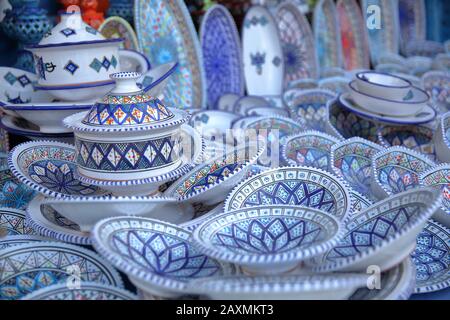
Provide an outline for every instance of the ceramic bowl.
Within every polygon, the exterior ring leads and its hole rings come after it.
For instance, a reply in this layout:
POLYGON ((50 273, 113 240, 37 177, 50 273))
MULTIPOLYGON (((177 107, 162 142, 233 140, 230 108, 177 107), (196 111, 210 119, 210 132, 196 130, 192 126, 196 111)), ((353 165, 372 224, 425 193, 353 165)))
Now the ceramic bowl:
POLYGON ((163 195, 176 198, 181 201, 191 203, 202 203, 206 205, 211 205, 216 204, 225 200, 227 195, 238 183, 244 179, 251 165, 255 163, 264 150, 264 144, 250 144, 248 145, 230 149, 222 155, 197 166, 185 175, 173 183, 163 195))
POLYGON ((362 194, 369 196, 371 200, 376 200, 376 199, 371 191, 372 175, 371 158, 378 152, 382 150, 382 147, 372 142, 359 137, 355 137, 338 143, 332 146, 330 160, 331 168, 336 175, 343 178, 353 189, 362 194))
POLYGON ((367 71, 356 74, 355 89, 357 89, 360 93, 375 97, 396 101, 403 101, 408 100, 407 98, 412 86, 409 81, 400 77, 389 74, 371 71, 367 71))
POLYGON ((330 173, 321 170, 316 168, 304 167, 284 167, 264 171, 247 179, 238 185, 230 194, 225 203, 224 210, 225 212, 242 208, 263 205, 277 205, 281 204, 292 205, 300 205, 325 211, 337 217, 341 220, 345 220, 350 212, 351 208, 351 200, 347 185, 339 178, 330 173))
POLYGON ((364 210, 374 204, 376 202, 373 200, 371 200, 367 197, 356 191, 352 190, 351 189, 350 194, 350 195, 352 199, 352 204, 351 215, 353 216, 360 212, 360 211, 364 210))
POLYGON ((142 74, 147 73, 151 68, 150 62, 146 56, 142 53, 138 51, 130 49, 123 49, 119 49, 119 54, 120 70, 124 72, 138 72, 142 74))
POLYGON ((249 123, 261 117, 262 116, 243 116, 237 120, 233 122, 232 127, 233 130, 239 129, 243 129, 246 127, 247 123, 249 123))
POLYGON ((8 235, 10 236, 2 237, 0 235, 0 250, 3 250, 8 248, 25 244, 28 244, 36 242, 48 241, 52 239, 50 239, 39 236, 33 235, 8 235))
POLYGON ((397 76, 409 81, 412 85, 419 88, 424 89, 421 82, 421 78, 418 77, 414 75, 403 73, 392 73, 392 75, 397 76))
POLYGON ((384 126, 379 129, 378 134, 378 138, 379 142, 383 147, 388 148, 392 146, 403 146, 429 156, 433 161, 435 158, 435 146, 433 140, 433 130, 424 126, 411 126, 384 126))
POLYGON ((91 282, 82 282, 79 288, 70 288, 65 284, 57 284, 38 290, 23 297, 21 300, 75 300, 77 301, 86 300, 138 300, 137 296, 126 290, 112 286, 91 282))
POLYGON ((359 274, 331 274, 327 275, 285 275, 239 276, 231 276, 213 277, 195 280, 189 284, 190 291, 206 296, 214 300, 345 300, 356 290, 364 286, 367 280, 367 276, 359 274))
POLYGON ((92 233, 95 249, 120 270, 129 276, 131 282, 146 293, 164 297, 177 297, 186 293, 186 284, 193 279, 237 272, 236 268, 228 264, 224 264, 204 255, 193 246, 190 241, 191 233, 183 228, 156 220, 142 218, 118 217, 103 220, 96 225, 92 233))
POLYGON ((325 252, 338 243, 343 233, 344 227, 337 218, 323 211, 306 207, 273 205, 239 209, 214 216, 195 229, 192 236, 195 246, 206 255, 221 261, 237 264, 250 274, 279 274, 296 268, 300 262, 325 252))
POLYGON ((302 89, 300 90, 314 89, 318 87, 318 84, 316 79, 304 78, 306 79, 300 79, 289 82, 287 86, 287 89, 302 89))
POLYGON ((443 223, 445 225, 450 225, 450 165, 447 163, 445 163, 440 165, 432 167, 432 168, 423 172, 419 176, 419 181, 420 185, 432 187, 442 191, 441 192, 443 197, 441 210, 438 211, 433 218, 439 222, 443 223))
POLYGON ((230 112, 215 110, 199 110, 201 111, 194 112, 189 120, 189 124, 196 129, 205 137, 214 137, 221 136, 228 133, 228 130, 230 130, 233 122, 240 118, 240 116, 230 112))
POLYGON ((419 175, 436 165, 430 158, 414 151, 403 147, 391 147, 373 155, 372 160, 372 175, 374 183, 373 188, 375 195, 381 198, 411 189, 419 185, 419 175))
POLYGON ((35 235, 36 233, 34 230, 25 224, 26 215, 25 211, 17 209, 2 207, 0 210, 0 237, 4 236, 21 235, 35 235))
POLYGON ((5 169, 0 171, 0 207, 5 207, 19 209, 25 209, 32 198, 36 195, 35 191, 19 181, 15 177, 9 169, 5 169))
POLYGON ((450 260, 450 230, 446 227, 430 219, 424 228, 417 237, 415 250, 411 256, 414 262, 417 274, 416 281, 415 293, 423 293, 436 291, 448 288, 450 285, 450 276, 449 272, 450 260))
POLYGON ((343 77, 339 76, 340 77, 330 77, 319 80, 318 87, 321 89, 325 90, 329 90, 335 93, 335 94, 339 94, 344 93, 348 91, 348 84, 349 80, 347 77, 343 77))
POLYGON ((50 197, 92 196, 106 193, 94 186, 86 184, 76 179, 74 175, 76 169, 75 158, 75 150, 73 146, 65 143, 45 141, 34 141, 20 144, 9 153, 8 164, 13 174, 23 183, 38 192, 50 197))
POLYGON ((229 94, 225 94, 223 95, 219 98, 215 107, 218 110, 230 112, 233 112, 235 103, 239 100, 240 96, 236 94, 230 93, 229 94))
POLYGON ((67 282, 75 273, 79 276, 78 280, 85 281, 90 281, 122 288, 123 286, 122 280, 116 270, 94 252, 81 247, 57 242, 37 242, 33 243, 16 246, 3 250, 0 259, 0 263, 11 271, 2 273, 0 279, 0 298, 8 300, 13 300, 21 298, 28 294, 45 287, 55 284, 67 282), (27 263, 16 264, 16 261, 27 261, 27 263))
POLYGON ((435 71, 431 71, 424 74, 421 79, 424 90, 428 93, 434 103, 436 103, 442 110, 447 111, 450 106, 450 76, 447 72, 435 71))
POLYGON ((261 97, 257 96, 244 96, 240 98, 235 102, 233 112, 244 116, 247 114, 247 110, 248 110, 255 107, 271 107, 270 103, 268 101, 261 97))
POLYGON ((297 165, 302 166, 310 166, 325 170, 330 170, 330 155, 331 147, 340 141, 340 139, 318 131, 313 130, 309 130, 298 134, 288 137, 285 143, 281 148, 281 155, 283 160, 288 164, 293 166, 297 165))
POLYGON ((311 129, 323 131, 325 127, 326 115, 327 115, 326 108, 326 103, 336 95, 333 92, 322 89, 317 89, 303 90, 293 89, 285 92, 283 96, 286 105, 289 111, 290 115, 294 120, 301 119, 301 121, 305 121, 307 126, 311 128, 311 129))
POLYGON ((435 148, 437 158, 442 162, 450 162, 450 111, 441 116, 438 127, 434 136, 435 148))
POLYGON ((417 235, 421 232, 427 221, 439 207, 441 202, 441 196, 438 192, 430 188, 417 188, 390 197, 373 205, 352 218, 346 225, 346 234, 340 243, 314 262, 319 264, 313 268, 316 272, 340 271, 345 272, 366 272, 369 266, 377 266, 380 271, 388 270, 407 258, 415 248, 417 235))
POLYGON ((428 104, 429 98, 428 94, 424 91, 416 87, 411 87, 409 93, 403 99, 397 100, 391 100, 386 98, 367 94, 360 91, 356 88, 355 81, 349 82, 350 94, 355 103, 362 108, 374 113, 399 117, 413 115, 418 113, 428 104))
POLYGON ((178 66, 178 62, 172 62, 164 64, 155 67, 144 73, 142 75, 137 82, 144 92, 151 96, 163 99, 163 92, 171 75, 177 70, 178 66))

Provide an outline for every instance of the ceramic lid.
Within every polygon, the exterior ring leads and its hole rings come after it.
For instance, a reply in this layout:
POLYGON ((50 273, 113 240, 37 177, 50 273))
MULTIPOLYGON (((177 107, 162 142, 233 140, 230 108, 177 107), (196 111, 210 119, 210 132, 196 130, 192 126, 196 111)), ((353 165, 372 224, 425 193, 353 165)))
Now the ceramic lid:
POLYGON ((135 72, 120 72, 110 75, 110 78, 116 81, 115 87, 98 102, 94 104, 90 110, 85 116, 82 121, 83 124, 91 126, 100 126, 107 127, 147 125, 151 125, 166 122, 175 117, 174 113, 170 110, 158 99, 146 94, 137 86, 136 81, 142 74, 135 72))

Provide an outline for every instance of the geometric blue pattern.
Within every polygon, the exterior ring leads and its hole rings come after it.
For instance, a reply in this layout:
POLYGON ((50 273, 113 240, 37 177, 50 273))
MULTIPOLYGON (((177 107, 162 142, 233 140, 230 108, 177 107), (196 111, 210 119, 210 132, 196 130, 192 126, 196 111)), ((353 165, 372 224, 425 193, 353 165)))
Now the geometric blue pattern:
POLYGON ((10 85, 14 85, 14 84, 17 80, 23 88, 24 87, 31 83, 31 80, 24 74, 18 77, 17 77, 13 74, 11 72, 7 72, 4 77, 4 78, 10 85))
POLYGON ((68 28, 66 28, 59 31, 65 36, 68 37, 76 34, 76 31, 74 29, 68 28))
POLYGON ((73 63, 70 59, 66 65, 65 65, 64 69, 69 72, 73 75, 79 67, 79 66, 74 63, 73 63))
POLYGON ((30 201, 32 200, 36 193, 33 189, 30 188, 26 185, 18 181, 11 172, 10 170, 0 171, 0 207, 6 207, 20 209, 25 209, 30 201))
POLYGON ((117 64, 117 60, 114 55, 113 55, 110 61, 108 58, 107 59, 105 55, 102 60, 103 61, 101 61, 96 58, 91 62, 90 67, 96 71, 98 72, 103 68, 104 68, 108 71, 111 65, 115 68, 116 68, 117 64))

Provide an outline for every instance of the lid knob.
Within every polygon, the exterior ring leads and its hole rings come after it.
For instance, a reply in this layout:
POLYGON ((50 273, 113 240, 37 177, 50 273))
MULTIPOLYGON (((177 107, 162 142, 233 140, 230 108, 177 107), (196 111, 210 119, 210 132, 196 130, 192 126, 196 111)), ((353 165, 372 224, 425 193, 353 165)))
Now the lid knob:
POLYGON ((141 74, 137 72, 117 72, 119 73, 114 73, 110 75, 110 78, 116 81, 116 85, 115 86, 111 91, 111 93, 128 93, 141 91, 141 90, 137 85, 136 80, 140 78, 141 74))

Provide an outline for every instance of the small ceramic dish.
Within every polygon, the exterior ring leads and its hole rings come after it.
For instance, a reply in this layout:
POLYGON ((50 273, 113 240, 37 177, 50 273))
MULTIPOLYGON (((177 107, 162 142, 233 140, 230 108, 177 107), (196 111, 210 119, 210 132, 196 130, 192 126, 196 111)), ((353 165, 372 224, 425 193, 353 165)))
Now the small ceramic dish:
POLYGON ((407 148, 397 146, 388 148, 377 153, 372 157, 372 162, 373 192, 380 198, 384 198, 387 196, 408 190, 419 185, 419 175, 436 165, 430 158, 407 148))
POLYGON ((119 274, 112 266, 91 250, 80 247, 59 242, 37 242, 16 246, 3 250, 0 259, 0 264, 11 272, 3 272, 0 277, 0 298, 8 300, 14 300, 19 299, 37 290, 54 284, 66 282, 72 275, 77 274, 79 280, 97 282, 122 288, 123 284, 119 274), (21 263, 17 265, 16 261, 25 261, 28 263, 21 263))
POLYGON ((5 207, 19 209, 25 209, 30 201, 31 201, 36 194, 34 190, 30 188, 26 185, 17 180, 9 169, 5 169, 0 171, 0 207, 5 207))
POLYGON ((0 235, 0 250, 3 250, 12 247, 24 244, 27 244, 35 242, 49 241, 50 239, 39 236, 33 235, 8 235, 10 236, 2 237, 0 235))
POLYGON ((38 290, 23 297, 21 300, 74 300, 78 301, 85 300, 138 300, 138 297, 132 293, 126 290, 112 286, 93 282, 88 282, 82 281, 79 288, 70 288, 65 284, 57 284, 38 290))
POLYGON ((415 115, 421 112, 427 105, 429 101, 429 97, 426 92, 416 87, 411 86, 406 96, 399 100, 391 100, 382 96, 376 96, 363 93, 356 88, 356 81, 349 82, 350 91, 349 92, 352 99, 358 106, 372 113, 391 116, 400 117, 415 115))
POLYGON ((217 110, 229 112, 233 112, 235 103, 239 100, 240 96, 236 94, 232 93, 228 93, 223 95, 219 98, 215 107, 217 110))
POLYGON ((335 93, 336 94, 341 94, 347 92, 348 92, 348 85, 349 79, 346 77, 328 77, 330 78, 326 78, 319 80, 319 88, 325 90, 329 90, 335 93))
POLYGON ((279 274, 295 269, 301 262, 325 252, 337 244, 343 235, 344 227, 337 218, 323 211, 306 207, 273 205, 239 209, 217 215, 206 221, 193 231, 192 238, 196 247, 207 256, 223 261, 239 265, 247 272, 251 274, 279 274))
POLYGON ((309 166, 318 168, 324 170, 330 170, 330 155, 331 147, 340 141, 340 139, 318 131, 313 130, 310 130, 291 136, 287 138, 285 144, 281 146, 281 155, 283 160, 288 164, 293 166, 297 165, 302 166, 309 166))
POLYGON ((434 136, 435 148, 437 158, 442 162, 450 162, 450 111, 441 116, 436 133, 434 136))
POLYGON ((362 274, 330 274, 326 275, 284 275, 262 276, 234 276, 212 277, 192 281, 189 285, 189 291, 206 296, 214 300, 324 300, 344 300, 351 296, 358 288, 364 287, 367 280, 367 276, 362 274))
POLYGON ((348 300, 408 300, 411 295, 413 294, 416 282, 416 276, 415 267, 412 259, 408 257, 400 264, 386 271, 381 273, 380 283, 380 287, 379 289, 366 287, 358 289, 348 300))
POLYGON ((314 271, 321 272, 339 271, 344 272, 366 272, 369 266, 377 266, 378 270, 385 271, 395 266, 408 257, 415 248, 417 235, 421 232, 427 221, 439 207, 441 202, 441 196, 438 192, 430 188, 417 188, 390 197, 375 204, 353 217, 346 225, 346 234, 339 244, 315 261, 314 271))
POLYGON ((125 217, 104 219, 96 225, 92 233, 94 248, 120 270, 128 275, 131 282, 146 293, 168 298, 181 296, 186 293, 187 283, 193 279, 198 278, 224 274, 232 274, 238 271, 233 265, 223 264, 208 257, 199 252, 190 242, 191 232, 177 226, 152 219, 125 217))
POLYGON ((178 64, 177 62, 172 62, 164 64, 154 67, 145 73, 139 78, 137 82, 140 87, 149 95, 155 97, 163 99, 163 93, 167 83, 173 73, 177 70, 178 64))
POLYGON ((229 195, 225 203, 224 210, 225 212, 242 208, 263 205, 277 205, 281 204, 292 205, 299 205, 313 208, 328 212, 342 220, 346 219, 351 210, 351 199, 347 185, 344 181, 332 174, 316 168, 304 167, 283 167, 264 171, 262 173, 255 175, 240 183, 229 195))
POLYGON ((0 236, 23 235, 34 235, 37 233, 33 229, 25 224, 26 212, 18 209, 15 209, 3 207, 0 210, 0 236))
POLYGON ((76 165, 75 162, 75 148, 71 145, 59 142, 41 141, 34 141, 20 144, 11 151, 8 158, 8 164, 12 172, 20 181, 34 190, 50 197, 92 196, 106 193, 94 186, 86 184, 75 178, 76 165))
POLYGON ((375 200, 371 190, 372 173, 371 158, 378 152, 382 150, 382 147, 370 141, 357 137, 355 137, 335 144, 331 148, 331 153, 330 160, 331 168, 336 175, 343 178, 354 190, 364 195, 370 196, 371 200, 375 200))
POLYGON ((450 287, 450 230, 437 222, 429 220, 425 227, 417 237, 417 242, 415 251, 411 255, 415 265, 417 274, 416 281, 415 293, 423 293, 436 291, 445 289, 450 287))
POLYGON ((175 198, 181 201, 191 203, 202 203, 206 205, 211 205, 216 204, 225 200, 227 195, 233 188, 237 184, 244 179, 251 165, 255 163, 264 151, 264 144, 260 143, 258 147, 256 143, 234 148, 222 155, 197 166, 185 175, 173 183, 167 190, 164 195, 171 198, 175 198))
POLYGON ((220 136, 227 133, 228 130, 231 129, 233 122, 240 118, 240 116, 230 112, 215 110, 199 110, 201 111, 194 112, 189 120, 189 124, 200 132, 204 137, 206 136, 211 137, 220 136))
POLYGON ((389 74, 371 71, 356 73, 355 87, 360 93, 375 97, 383 98, 388 100, 403 101, 407 98, 412 86, 409 81, 400 77, 389 74))
POLYGON ((261 97, 257 96, 244 96, 242 97, 241 97, 235 102, 233 112, 240 115, 244 116, 247 114, 247 110, 248 110, 255 107, 271 107, 270 103, 268 101, 261 97))
POLYGON ((294 120, 301 119, 301 121, 305 121, 307 126, 315 130, 323 131, 325 127, 326 115, 327 115, 326 108, 326 103, 335 97, 334 93, 328 90, 322 89, 315 89, 305 90, 293 89, 285 92, 283 96, 284 101, 289 111, 290 115, 294 120))
POLYGON ((393 146, 403 146, 429 156, 433 160, 435 160, 435 145, 433 141, 433 130, 424 126, 414 126, 410 125, 408 126, 384 126, 379 128, 378 135, 378 140, 381 145, 386 148, 393 146))

